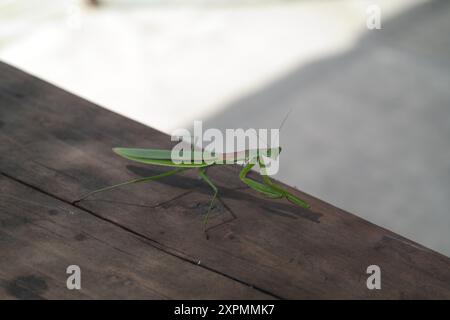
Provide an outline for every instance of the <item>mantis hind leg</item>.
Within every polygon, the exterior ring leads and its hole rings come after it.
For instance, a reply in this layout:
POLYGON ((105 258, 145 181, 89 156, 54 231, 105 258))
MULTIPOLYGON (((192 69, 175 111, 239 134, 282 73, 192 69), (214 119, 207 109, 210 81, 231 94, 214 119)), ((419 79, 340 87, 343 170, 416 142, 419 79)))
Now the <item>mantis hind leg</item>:
POLYGON ((242 170, 239 175, 241 181, 247 185, 251 188, 263 194, 268 197, 273 198, 279 198, 283 197, 283 193, 277 190, 271 186, 266 184, 264 184, 249 178, 247 176, 248 173, 255 164, 250 161, 242 170))
POLYGON ((158 175, 136 179, 134 179, 121 183, 107 187, 95 190, 86 194, 79 199, 73 202, 75 204, 82 201, 87 198, 95 194, 111 190, 120 187, 125 186, 130 184, 141 183, 157 180, 164 177, 170 176, 175 174, 186 170, 190 169, 192 168, 179 168, 172 170, 162 173, 158 175))
POLYGON ((205 173, 206 171, 206 167, 204 168, 199 168, 199 176, 211 187, 214 192, 213 196, 203 222, 204 232, 206 232, 206 228, 209 216, 209 214, 213 206, 214 202, 217 197, 218 193, 218 189, 209 178, 205 173))

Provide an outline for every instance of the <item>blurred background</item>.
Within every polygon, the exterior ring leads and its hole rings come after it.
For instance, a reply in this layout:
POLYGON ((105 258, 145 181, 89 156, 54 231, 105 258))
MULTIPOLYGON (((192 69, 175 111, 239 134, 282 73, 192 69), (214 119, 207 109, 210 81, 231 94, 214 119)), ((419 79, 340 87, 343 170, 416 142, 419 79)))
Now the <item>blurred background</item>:
POLYGON ((450 252, 450 76, 450 1, 416 0, 300 0, 296 1, 268 0, 104 0, 96 1, 68 0, 14 1, 0 0, 0 59, 109 109, 167 133, 176 128, 192 126, 194 120, 206 121, 205 127, 228 128, 277 128, 287 111, 293 110, 283 129, 280 139, 283 149, 278 179, 337 206, 449 256, 450 252), (381 29, 369 29, 374 7, 381 13, 381 29))

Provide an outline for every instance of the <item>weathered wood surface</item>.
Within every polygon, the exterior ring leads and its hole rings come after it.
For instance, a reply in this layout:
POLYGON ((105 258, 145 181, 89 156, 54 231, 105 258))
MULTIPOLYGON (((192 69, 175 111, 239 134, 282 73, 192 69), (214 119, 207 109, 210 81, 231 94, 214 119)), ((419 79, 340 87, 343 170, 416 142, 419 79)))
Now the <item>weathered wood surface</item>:
POLYGON ((170 148, 170 140, 166 135, 103 109, 7 65, 0 63, 0 171, 4 176, 1 181, 0 230, 0 297, 14 297, 14 286, 25 286, 25 292, 48 298, 69 297, 228 298, 450 298, 450 259, 422 246, 296 190, 290 189, 313 205, 308 211, 282 201, 269 200, 244 187, 238 179, 239 168, 226 166, 211 169, 208 173, 220 188, 220 203, 210 219, 209 240, 202 233, 202 217, 210 200, 211 192, 192 172, 143 185, 136 185, 105 193, 74 205, 74 201, 86 192, 135 177, 148 176, 161 172, 163 168, 137 165, 114 155, 110 148, 118 146, 133 147, 170 148), (86 291, 75 292, 65 289, 65 267, 70 264, 85 265, 84 280, 86 291), (382 272, 382 290, 368 290, 366 286, 366 267, 372 264, 380 265, 382 272), (54 204, 76 212, 74 216, 61 213, 52 215, 45 207, 40 208, 6 197, 9 193, 24 199, 34 199, 43 205, 54 204), (46 293, 39 293, 33 283, 44 277, 46 293), (94 284, 90 288, 86 278, 94 284))
POLYGON ((0 248, 1 252, 0 269, 0 297, 11 297, 24 299, 59 298, 151 298, 156 299, 179 298, 227 298, 231 292, 238 298, 246 297, 264 299, 272 297, 221 275, 196 266, 155 248, 147 240, 128 232, 85 211, 81 210, 10 179, 0 175, 0 190, 3 195, 0 205, 0 248), (66 267, 73 264, 79 265, 82 271, 82 290, 71 291, 66 288, 66 267))

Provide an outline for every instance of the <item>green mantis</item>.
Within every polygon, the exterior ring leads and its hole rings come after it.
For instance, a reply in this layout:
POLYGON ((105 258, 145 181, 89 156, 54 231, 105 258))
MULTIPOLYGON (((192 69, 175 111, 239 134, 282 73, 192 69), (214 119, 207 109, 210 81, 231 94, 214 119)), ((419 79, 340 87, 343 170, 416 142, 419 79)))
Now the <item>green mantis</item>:
MULTIPOLYGON (((204 230, 205 232, 209 214, 219 193, 218 189, 206 174, 206 169, 218 165, 245 163, 245 164, 239 175, 240 180, 249 187, 269 198, 280 199, 284 198, 294 204, 304 208, 309 208, 309 204, 273 182, 269 177, 266 171, 266 162, 263 158, 277 159, 281 150, 280 146, 279 148, 253 149, 248 149, 242 152, 238 152, 219 154, 213 154, 207 157, 203 157, 201 161, 192 161, 184 162, 174 161, 171 150, 147 149, 125 148, 112 148, 115 153, 129 160, 145 164, 162 166, 175 168, 161 174, 132 180, 90 192, 75 202, 79 202, 95 194, 130 184, 150 182, 188 170, 197 170, 199 177, 209 185, 213 192, 212 198, 210 202, 208 210, 204 218, 204 230), (248 173, 257 164, 259 165, 262 182, 247 177, 248 173)), ((195 156, 197 151, 193 151, 189 156, 195 156)))

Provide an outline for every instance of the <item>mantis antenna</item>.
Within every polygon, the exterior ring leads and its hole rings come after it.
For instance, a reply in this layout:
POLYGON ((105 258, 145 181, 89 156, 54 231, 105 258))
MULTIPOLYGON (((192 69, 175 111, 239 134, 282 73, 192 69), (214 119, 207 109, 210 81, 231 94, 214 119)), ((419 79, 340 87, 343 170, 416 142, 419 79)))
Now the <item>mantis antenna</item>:
MULTIPOLYGON (((279 128, 278 126, 278 130, 275 135, 274 140, 271 135, 271 143, 270 147, 269 146, 267 143, 267 141, 264 141, 264 139, 258 135, 258 138, 259 140, 264 142, 264 144, 265 148, 269 148, 277 147, 279 148, 280 146, 278 142, 278 146, 273 146, 274 141, 272 141, 277 139, 275 138, 278 138, 281 130, 289 116, 292 111, 292 107, 291 107, 286 114, 281 122, 279 128)), ((267 174, 265 166, 261 167, 261 163, 259 163, 260 167, 260 170, 262 170, 267 174)))
POLYGON ((279 127, 279 131, 281 131, 281 130, 289 116, 293 109, 292 107, 291 107, 285 116, 281 123, 279 127))
MULTIPOLYGON (((286 114, 278 128, 277 136, 280 132, 289 116, 293 109, 292 107, 291 107, 286 114)), ((258 139, 259 137, 260 141, 264 142, 265 146, 268 147, 267 141, 266 141, 261 137, 258 134, 258 139)))
POLYGON ((286 122, 286 121, 288 118, 293 109, 292 107, 291 107, 288 112, 287 112, 280 125, 278 129, 278 130, 277 134, 279 135, 281 131, 281 130, 286 122))

